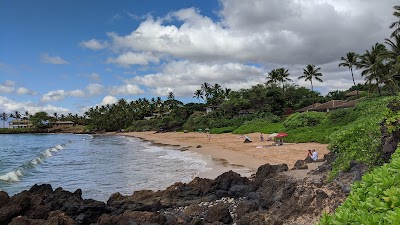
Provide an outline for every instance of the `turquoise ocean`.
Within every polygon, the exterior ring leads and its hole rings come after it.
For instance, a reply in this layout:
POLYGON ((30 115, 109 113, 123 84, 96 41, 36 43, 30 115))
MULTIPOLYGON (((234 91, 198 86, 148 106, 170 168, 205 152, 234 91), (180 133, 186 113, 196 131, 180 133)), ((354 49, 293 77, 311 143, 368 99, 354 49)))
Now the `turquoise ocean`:
POLYGON ((24 190, 28 190, 35 184, 51 184, 54 189, 59 187, 72 192, 78 189, 82 189, 83 197, 103 201, 107 201, 111 194, 117 192, 126 195, 130 195, 135 191, 144 189, 157 190, 163 189, 177 182, 189 182, 195 177, 203 173, 210 173, 214 170, 222 171, 237 170, 247 172, 245 168, 240 168, 227 164, 223 164, 198 153, 187 151, 180 151, 178 147, 168 146, 158 146, 133 137, 101 135, 50 134, 1 134, 0 139, 0 190, 5 191, 11 196, 24 190))

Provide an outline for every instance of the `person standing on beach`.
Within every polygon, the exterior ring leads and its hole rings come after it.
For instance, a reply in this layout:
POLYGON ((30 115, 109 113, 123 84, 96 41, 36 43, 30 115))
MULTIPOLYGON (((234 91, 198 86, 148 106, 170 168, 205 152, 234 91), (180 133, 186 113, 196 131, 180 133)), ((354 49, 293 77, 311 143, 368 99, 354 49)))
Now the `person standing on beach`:
POLYGON ((260 141, 263 142, 264 140, 263 133, 260 133, 260 141))
POLYGON ((211 138, 211 137, 210 133, 211 132, 207 131, 207 138, 209 142, 211 138))

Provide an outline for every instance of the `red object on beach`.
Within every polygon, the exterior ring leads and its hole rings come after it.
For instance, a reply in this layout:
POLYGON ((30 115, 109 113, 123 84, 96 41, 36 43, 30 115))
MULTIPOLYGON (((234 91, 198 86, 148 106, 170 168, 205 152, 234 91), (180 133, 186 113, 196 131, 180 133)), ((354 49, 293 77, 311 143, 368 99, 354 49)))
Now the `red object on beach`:
POLYGON ((286 133, 279 133, 274 137, 276 138, 280 138, 288 136, 288 134, 286 133))

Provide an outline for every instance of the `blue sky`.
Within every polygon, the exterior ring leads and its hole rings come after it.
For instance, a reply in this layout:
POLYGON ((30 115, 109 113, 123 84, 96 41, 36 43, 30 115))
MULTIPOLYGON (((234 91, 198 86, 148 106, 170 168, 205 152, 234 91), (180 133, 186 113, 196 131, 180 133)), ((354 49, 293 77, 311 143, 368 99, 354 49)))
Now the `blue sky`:
MULTIPOLYGON (((121 97, 131 101, 143 97, 149 98, 159 96, 165 98, 171 90, 179 100, 186 102, 198 100, 192 98, 194 92, 203 82, 214 83, 236 90, 265 82, 265 77, 272 69, 283 67, 288 68, 294 83, 308 88, 310 84, 297 79, 307 64, 314 64, 322 68, 324 82, 315 84, 317 90, 324 94, 330 91, 348 89, 351 85, 351 77, 346 69, 337 67, 340 57, 351 51, 362 53, 376 42, 382 42, 390 35, 389 24, 394 20, 392 7, 398 2, 394 0, 382 1, 335 0, 286 1, 272 0, 205 0, 167 1, 157 0, 135 1, 98 1, 90 0, 52 1, 48 0, 36 1, 22 0, 10 1, 0 0, 0 112, 29 111, 33 113, 39 111, 82 114, 87 108, 97 105, 112 103, 121 97)), ((356 82, 363 82, 357 70, 356 82)))

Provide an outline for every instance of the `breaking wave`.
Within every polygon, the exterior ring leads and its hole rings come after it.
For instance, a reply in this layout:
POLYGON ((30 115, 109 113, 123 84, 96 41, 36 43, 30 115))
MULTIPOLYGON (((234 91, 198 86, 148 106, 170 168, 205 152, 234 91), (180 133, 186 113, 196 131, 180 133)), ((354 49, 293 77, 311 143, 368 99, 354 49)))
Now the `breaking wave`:
POLYGON ((65 145, 57 145, 55 146, 45 150, 37 155, 37 157, 36 157, 31 160, 26 162, 12 171, 5 174, 0 174, 0 181, 16 182, 20 180, 20 177, 24 176, 25 173, 34 168, 39 164, 43 163, 45 160, 53 156, 52 152, 53 153, 55 153, 63 149, 65 145))

